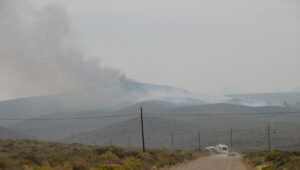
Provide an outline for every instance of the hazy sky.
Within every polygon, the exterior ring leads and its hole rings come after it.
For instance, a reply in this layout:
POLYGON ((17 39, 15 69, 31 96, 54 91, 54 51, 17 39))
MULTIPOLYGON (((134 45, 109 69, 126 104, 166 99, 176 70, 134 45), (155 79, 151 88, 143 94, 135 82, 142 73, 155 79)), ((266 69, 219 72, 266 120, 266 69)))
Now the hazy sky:
MULTIPOLYGON (((138 81, 180 87, 205 93, 212 92, 230 86, 238 87, 248 92, 258 92, 271 91, 275 89, 290 90, 300 86, 300 0, 294 0, 174 0, 153 0, 149 1, 133 0, 59 0, 67 10, 71 19, 71 28, 77 41, 83 45, 88 56, 100 58, 101 65, 119 69, 129 77, 138 81)), ((53 0, 31 0, 38 8, 53 0)))

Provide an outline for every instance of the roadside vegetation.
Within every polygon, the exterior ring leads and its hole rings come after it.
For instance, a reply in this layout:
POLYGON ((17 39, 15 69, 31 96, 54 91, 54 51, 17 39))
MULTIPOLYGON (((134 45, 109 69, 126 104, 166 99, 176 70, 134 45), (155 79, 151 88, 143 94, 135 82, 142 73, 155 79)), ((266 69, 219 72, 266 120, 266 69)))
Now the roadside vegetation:
POLYGON ((175 150, 177 151, 161 150, 148 150, 144 153, 137 149, 126 149, 112 146, 108 147, 101 147, 78 144, 67 144, 47 142, 41 142, 29 140, 6 140, 0 139, 0 169, 7 170, 17 170, 21 169, 32 170, 48 170, 52 169, 61 170, 143 170, 158 169, 164 167, 171 166, 180 163, 198 158, 199 156, 207 154, 206 152, 200 152, 195 150, 185 151, 175 150))
POLYGON ((300 170, 300 152, 298 151, 274 151, 270 152, 264 151, 253 151, 251 152, 244 152, 244 157, 247 162, 253 167, 257 169, 268 170, 300 170))

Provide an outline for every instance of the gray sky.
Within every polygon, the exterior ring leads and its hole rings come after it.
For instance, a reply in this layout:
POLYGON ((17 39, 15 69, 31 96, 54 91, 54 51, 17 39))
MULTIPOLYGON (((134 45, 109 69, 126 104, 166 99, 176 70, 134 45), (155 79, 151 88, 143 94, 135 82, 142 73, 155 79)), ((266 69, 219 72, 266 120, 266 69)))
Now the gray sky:
MULTIPOLYGON (((128 77, 143 82, 175 86, 206 93, 212 92, 230 86, 238 87, 248 92, 262 92, 271 91, 275 89, 290 90, 300 86, 300 0, 184 0, 153 0, 149 1, 133 0, 59 0, 65 7, 71 19, 71 26, 75 39, 83 45, 86 54, 90 57, 100 58, 102 66, 120 69, 128 77)), ((53 0, 30 0, 38 8, 53 0)))

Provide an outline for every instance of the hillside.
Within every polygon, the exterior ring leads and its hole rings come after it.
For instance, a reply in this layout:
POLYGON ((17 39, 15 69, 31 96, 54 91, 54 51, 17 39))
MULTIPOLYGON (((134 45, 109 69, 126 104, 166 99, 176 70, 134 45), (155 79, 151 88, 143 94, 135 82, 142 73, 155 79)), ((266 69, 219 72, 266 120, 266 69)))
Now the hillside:
MULTIPOLYGON (((91 88, 84 89, 80 91, 70 91, 54 95, 30 97, 10 100, 4 101, 0 101, 0 112, 1 118, 10 119, 31 118, 40 116, 51 113, 66 112, 73 112, 97 110, 115 111, 131 105, 137 103, 148 100, 163 100, 168 102, 181 103, 193 103, 197 104, 202 103, 212 103, 217 102, 223 99, 222 97, 212 96, 186 90, 169 86, 165 86, 143 83, 132 81, 121 81, 117 90, 113 89, 109 91, 99 88, 98 86, 91 88), (114 92, 118 90, 118 94, 114 92)), ((0 121, 1 125, 5 127, 13 124, 19 121, 0 121)))
POLYGON ((140 113, 140 109, 142 106, 145 114, 150 113, 158 113, 163 112, 167 110, 173 109, 179 107, 186 105, 184 104, 178 104, 167 102, 160 100, 148 100, 126 107, 112 113, 113 114, 125 114, 140 113))
POLYGON ((259 103, 262 105, 290 105, 297 102, 300 102, 300 93, 298 92, 280 92, 276 93, 266 93, 248 94, 229 95, 227 96, 234 98, 231 100, 244 100, 248 102, 259 103))
POLYGON ((167 113, 174 114, 183 114, 181 113, 190 114, 253 114, 264 113, 285 112, 289 112, 296 111, 296 109, 286 107, 274 106, 272 106, 250 107, 241 105, 231 104, 221 103, 217 103, 219 104, 212 104, 196 105, 192 105, 184 106, 165 111, 165 112, 162 113, 169 114, 167 113))
POLYGON ((65 138, 74 134, 86 131, 94 130, 109 124, 116 122, 130 119, 130 117, 118 117, 108 118, 102 119, 97 117, 105 115, 117 115, 140 114, 140 107, 144 107, 144 113, 158 113, 181 106, 183 104, 175 104, 157 100, 149 100, 129 106, 117 111, 113 112, 109 112, 101 110, 92 111, 86 112, 71 112, 53 113, 42 116, 34 117, 41 120, 29 120, 23 121, 11 126, 11 128, 22 132, 25 132, 42 140, 57 140, 65 138), (56 119, 58 118, 68 119, 71 118, 75 118, 77 119, 65 120, 49 120, 45 121, 42 119, 56 119), (93 117, 89 119, 79 119, 86 117, 93 117))
MULTIPOLYGON (((81 133, 72 137, 67 139, 66 141, 71 142, 81 142, 85 143, 85 142, 89 143, 89 141, 97 141, 101 140, 102 143, 96 143, 99 144, 110 145, 111 140, 109 139, 113 138, 115 142, 113 142, 114 145, 118 145, 122 144, 123 146, 127 146, 128 142, 126 136, 130 136, 132 146, 137 146, 140 142, 140 136, 141 132, 140 127, 140 119, 141 118, 138 117, 125 121, 112 124, 96 130, 85 133, 81 133)), ((194 128, 194 126, 183 122, 170 120, 165 118, 157 117, 145 117, 144 125, 145 129, 145 136, 151 135, 148 133, 154 133, 159 136, 163 137, 171 135, 171 131, 167 130, 172 129, 178 133, 186 133, 190 130, 194 128), (162 131, 163 128, 167 131, 162 131)))
MULTIPOLYGON (((174 136, 174 147, 182 149, 190 149, 198 147, 198 132, 201 131, 201 143, 202 147, 213 145, 220 143, 230 144, 230 128, 233 128, 233 144, 235 149, 265 149, 267 145, 266 134, 265 128, 267 127, 266 120, 271 122, 271 127, 276 129, 277 133, 272 135, 272 144, 274 148, 283 149, 300 149, 298 130, 300 128, 299 119, 297 123, 291 122, 287 123, 274 120, 273 115, 271 119, 267 118, 271 115, 267 115, 264 119, 257 119, 246 116, 226 116, 222 117, 218 116, 183 117, 179 118, 177 116, 173 117, 153 117, 145 116, 144 123, 146 147, 157 148, 171 148, 171 137, 172 131, 174 136)), ((140 118, 138 117, 133 119, 122 122, 118 122, 93 131, 81 133, 65 139, 64 142, 73 142, 104 145, 109 145, 111 144, 119 146, 132 146, 137 147, 141 146, 141 139, 140 118)))
POLYGON ((27 120, 21 121, 9 127, 12 129, 25 133, 26 133, 36 137, 37 139, 54 141, 58 139, 64 138, 71 135, 72 133, 76 133, 84 131, 92 130, 96 128, 102 127, 106 122, 98 119, 80 119, 83 117, 91 117, 100 116, 106 112, 99 110, 100 111, 80 112, 69 112, 53 113, 42 116, 35 117, 34 119, 39 119, 37 120, 27 120), (51 120, 44 120, 49 119, 51 120))
POLYGON ((16 131, 11 130, 11 129, 0 127, 0 139, 33 139, 33 138, 29 136, 16 131))
MULTIPOLYGON (((141 146, 141 139, 140 118, 138 117, 125 121, 112 124, 99 129, 84 133, 78 134, 64 140, 66 142, 73 142, 94 144, 105 145, 110 145, 112 139, 112 144, 118 146, 129 146, 136 147, 141 146), (128 144, 128 139, 130 140, 128 144)), ((154 147, 167 148, 171 147, 170 143, 165 142, 167 141, 171 142, 170 137, 173 130, 176 135, 183 135, 188 134, 192 135, 191 131, 192 132, 195 126, 184 122, 172 120, 160 117, 150 117, 146 116, 144 120, 145 136, 147 148, 150 145, 154 147)), ((178 145, 179 143, 175 144, 178 145)))
MULTIPOLYGON (((31 97, 18 99, 9 100, 5 101, 0 101, 0 114, 2 119, 10 119, 27 118, 31 118, 54 112, 60 112, 65 111, 65 110, 64 106, 60 103, 52 96, 39 96, 35 97, 31 97)), ((13 124, 19 121, 1 121, 0 119, 0 124, 5 127, 13 124)))
POLYGON ((300 109, 300 102, 298 102, 293 104, 290 106, 298 109, 300 109))
MULTIPOLYGON (((58 141, 80 133, 91 131, 116 123, 128 120, 139 115, 141 106, 143 107, 144 115, 151 114, 169 115, 176 114, 187 115, 192 114, 207 115, 203 120, 207 119, 209 123, 205 122, 201 122, 202 125, 206 125, 202 128, 216 129, 221 128, 228 128, 232 125, 228 118, 224 117, 219 118, 211 117, 207 117, 210 115, 222 115, 239 114, 244 115, 243 117, 239 116, 247 124, 252 121, 261 122, 268 120, 276 122, 287 123, 299 123, 299 119, 295 118, 295 115, 291 114, 284 114, 284 112, 292 112, 296 110, 292 108, 275 106, 259 107, 251 107, 229 104, 219 104, 197 105, 188 105, 174 104, 162 101, 151 100, 140 103, 138 103, 114 112, 108 112, 100 110, 88 112, 68 112, 47 114, 47 115, 36 117, 37 120, 29 120, 23 121, 11 126, 12 129, 24 133, 28 134, 42 140, 58 141), (278 113, 272 116, 264 115, 259 116, 259 113, 278 113), (112 117, 100 118, 105 115, 117 116, 119 117, 112 117), (120 117, 117 115, 133 115, 131 116, 120 117), (55 119, 53 120, 43 120, 45 119, 55 119), (64 120, 55 120, 61 118, 64 120), (88 117, 88 119, 84 118, 88 117)), ((174 117, 168 117, 168 119, 176 120, 180 122, 185 121, 190 123, 196 124, 194 117, 176 116, 174 117)), ((174 126, 181 126, 179 122, 174 126)), ((183 127, 190 126, 185 124, 184 123, 183 127)), ((235 126, 242 125, 242 122, 235 126)))
MULTIPOLYGON (((265 130, 269 122, 272 127, 276 128, 277 132, 274 136, 274 144, 278 148, 288 149, 295 147, 300 149, 300 146, 297 141, 300 140, 297 129, 300 129, 300 121, 297 116, 300 114, 287 113, 297 111, 291 108, 274 106, 262 107, 251 107, 228 104, 210 104, 208 105, 198 105, 184 106, 168 110, 161 112, 160 116, 147 116, 146 113, 144 118, 146 142, 148 146, 161 148, 171 147, 171 134, 173 131, 174 137, 174 147, 179 148, 196 148, 198 145, 197 135, 199 130, 201 131, 201 140, 202 146, 214 145, 218 143, 229 143, 229 131, 233 127, 234 139, 234 144, 237 149, 262 149, 266 147, 265 130), (190 114, 199 114, 199 116, 188 115, 190 114), (290 140, 286 141, 287 137, 290 140), (236 113, 233 115, 230 113, 236 113)), ((127 146, 129 139, 132 146, 141 146, 140 127, 140 119, 137 114, 137 118, 114 123, 98 129, 89 132, 85 132, 77 134, 64 140, 66 142, 74 142, 94 144, 109 145, 113 141, 112 143, 119 146, 127 146)))

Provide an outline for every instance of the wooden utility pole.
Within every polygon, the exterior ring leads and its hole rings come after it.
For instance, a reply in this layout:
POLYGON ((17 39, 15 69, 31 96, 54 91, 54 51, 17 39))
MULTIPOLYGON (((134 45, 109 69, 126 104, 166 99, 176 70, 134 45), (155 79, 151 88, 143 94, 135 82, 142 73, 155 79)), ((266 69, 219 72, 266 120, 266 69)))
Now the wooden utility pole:
POLYGON ((147 139, 148 143, 147 142, 147 146, 150 150, 151 145, 150 141, 151 143, 150 138, 148 135, 147 139))
POLYGON ((271 148, 270 150, 270 128, 269 123, 267 128, 268 138, 268 150, 270 153, 271 148))
POLYGON ((231 146, 230 144, 230 149, 231 151, 233 146, 232 141, 232 132, 233 132, 231 127, 230 134, 230 140, 231 146))
POLYGON ((173 138, 174 138, 173 132, 171 132, 171 147, 173 150, 174 144, 173 138))
POLYGON ((141 126, 142 136, 142 140, 143 152, 145 152, 145 148, 144 135, 144 131, 143 118, 143 111, 142 107, 140 108, 141 114, 140 112, 141 116, 141 126))
POLYGON ((201 140, 200 135, 200 130, 198 133, 198 150, 201 150, 201 143, 200 138, 201 140))
POLYGON ((271 149, 271 142, 270 131, 272 130, 272 131, 275 135, 276 131, 277 130, 273 129, 271 129, 269 124, 268 124, 267 128, 266 131, 267 129, 268 141, 268 150, 270 153, 271 149))

